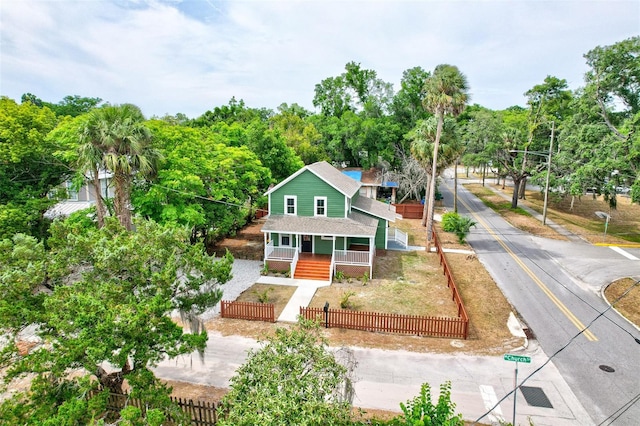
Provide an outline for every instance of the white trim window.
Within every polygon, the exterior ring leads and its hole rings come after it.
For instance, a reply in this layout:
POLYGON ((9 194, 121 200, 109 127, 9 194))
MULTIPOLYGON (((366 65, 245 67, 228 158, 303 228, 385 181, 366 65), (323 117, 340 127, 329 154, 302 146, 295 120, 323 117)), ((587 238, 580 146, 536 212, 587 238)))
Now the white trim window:
POLYGON ((314 216, 319 216, 326 217, 327 215, 327 197, 320 197, 316 196, 315 198, 314 196, 314 216))
POLYGON ((297 196, 293 195, 285 195, 284 198, 284 214, 287 215, 297 215, 297 196))
POLYGON ((289 234, 279 234, 279 242, 281 247, 291 247, 291 235, 289 234))

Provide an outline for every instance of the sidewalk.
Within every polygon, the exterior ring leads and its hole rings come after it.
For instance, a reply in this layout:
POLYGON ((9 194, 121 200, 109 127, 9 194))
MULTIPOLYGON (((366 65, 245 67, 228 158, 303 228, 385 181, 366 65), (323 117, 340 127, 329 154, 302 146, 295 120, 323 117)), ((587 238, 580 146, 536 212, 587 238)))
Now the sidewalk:
MULTIPOLYGON (((465 421, 474 421, 484 414, 503 397, 513 389, 515 363, 504 360, 502 356, 477 356, 460 353, 448 354, 420 353, 351 347, 357 363, 355 371, 355 397, 352 405, 365 409, 376 409, 400 412, 399 404, 418 396, 422 383, 429 383, 432 389, 433 401, 437 401, 440 384, 449 380, 452 384, 452 400, 456 405, 455 411, 463 414, 465 421)), ((160 362, 154 370, 159 378, 227 388, 237 368, 245 362, 248 351, 261 347, 254 339, 237 336, 224 336, 210 331, 204 357, 201 361, 197 354, 160 362)), ((521 425, 530 424, 530 420, 537 426, 572 426, 593 425, 592 421, 553 363, 551 361, 524 385, 529 388, 533 388, 546 397, 551 406, 542 406, 533 400, 527 401, 521 390, 517 390, 516 405, 516 424, 521 425)), ((549 359, 540 348, 534 347, 517 354, 531 357, 531 363, 519 363, 518 383, 549 359)), ((502 401, 493 412, 480 420, 480 424, 496 424, 500 421, 513 421, 513 395, 502 401)))

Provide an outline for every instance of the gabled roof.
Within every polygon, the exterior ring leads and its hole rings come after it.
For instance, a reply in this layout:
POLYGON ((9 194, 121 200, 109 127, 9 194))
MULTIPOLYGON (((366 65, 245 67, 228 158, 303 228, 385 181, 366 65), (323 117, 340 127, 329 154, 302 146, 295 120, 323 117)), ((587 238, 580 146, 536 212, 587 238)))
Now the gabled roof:
POLYGON ((388 220, 388 221, 395 222, 396 214, 396 210, 395 206, 388 204, 369 198, 360 196, 352 203, 352 208, 365 212, 377 217, 388 220))
POLYGON ((321 161, 305 166, 289 177, 265 193, 266 196, 278 189, 294 179, 306 170, 311 172, 341 193, 347 197, 351 198, 360 188, 360 183, 339 171, 334 167, 325 161, 321 161))

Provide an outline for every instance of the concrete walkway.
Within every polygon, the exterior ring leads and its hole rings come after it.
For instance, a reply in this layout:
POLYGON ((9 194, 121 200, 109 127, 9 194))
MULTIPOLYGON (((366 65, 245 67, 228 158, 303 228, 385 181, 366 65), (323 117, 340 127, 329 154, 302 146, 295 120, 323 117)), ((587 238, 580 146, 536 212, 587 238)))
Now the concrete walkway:
POLYGON ((294 279, 277 277, 263 276, 258 279, 257 283, 263 284, 293 286, 297 287, 291 298, 276 321, 281 322, 297 322, 297 320, 301 306, 308 306, 315 294, 318 288, 328 286, 332 283, 328 281, 310 280, 294 279))

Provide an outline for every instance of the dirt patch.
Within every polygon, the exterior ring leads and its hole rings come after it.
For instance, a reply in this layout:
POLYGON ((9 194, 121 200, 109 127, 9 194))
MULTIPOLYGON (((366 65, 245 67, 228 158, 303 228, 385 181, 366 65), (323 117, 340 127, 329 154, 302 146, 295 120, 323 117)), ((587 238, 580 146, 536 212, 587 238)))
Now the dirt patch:
POLYGON ((345 308, 361 311, 430 316, 457 317, 457 309, 451 299, 451 292, 447 287, 447 283, 437 258, 424 252, 396 252, 388 251, 385 256, 377 258, 374 270, 374 279, 364 282, 357 280, 343 280, 318 290, 310 305, 314 307, 322 307, 328 301, 333 308, 345 308))
POLYGON ((637 280, 634 280, 630 278, 625 278, 611 283, 605 290, 604 294, 608 302, 613 304, 614 308, 637 326, 640 325, 640 285, 637 280))
POLYGON ((213 403, 219 402, 228 391, 228 389, 222 388, 218 388, 213 386, 201 385, 185 382, 169 380, 164 380, 162 381, 172 388, 172 396, 186 400, 201 401, 213 403))
POLYGON ((240 294, 240 296, 235 300, 244 302, 265 303, 274 304, 274 313, 276 318, 281 314, 284 308, 295 291, 297 287, 293 286, 272 285, 266 284, 255 284, 240 294))
POLYGON ((260 231, 266 220, 267 219, 263 218, 254 221, 246 225, 234 235, 226 238, 218 242, 208 249, 209 254, 223 255, 227 249, 236 259, 257 260, 262 260, 264 256, 264 234, 260 231))

